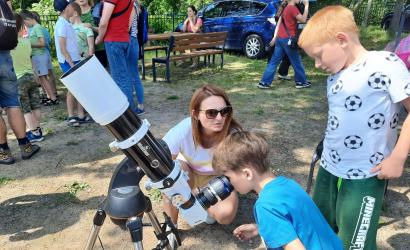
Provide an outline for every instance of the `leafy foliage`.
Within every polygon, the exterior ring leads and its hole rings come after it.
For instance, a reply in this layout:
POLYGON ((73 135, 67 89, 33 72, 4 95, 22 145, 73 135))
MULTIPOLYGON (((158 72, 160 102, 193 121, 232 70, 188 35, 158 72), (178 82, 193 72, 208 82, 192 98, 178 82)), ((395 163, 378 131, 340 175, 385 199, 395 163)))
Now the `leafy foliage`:
POLYGON ((33 3, 31 9, 32 10, 37 12, 41 15, 55 15, 57 14, 53 6, 53 0, 41 0, 37 3, 33 3))

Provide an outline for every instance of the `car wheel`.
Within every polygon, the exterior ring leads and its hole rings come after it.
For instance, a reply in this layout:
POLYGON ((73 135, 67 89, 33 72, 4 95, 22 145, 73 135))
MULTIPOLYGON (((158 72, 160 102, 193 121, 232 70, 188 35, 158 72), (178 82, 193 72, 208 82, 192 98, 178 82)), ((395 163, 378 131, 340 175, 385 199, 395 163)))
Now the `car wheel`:
POLYGON ((260 36, 255 34, 253 34, 246 37, 244 45, 244 54, 249 58, 253 59, 257 58, 261 58, 264 55, 265 51, 264 46, 264 42, 260 36))

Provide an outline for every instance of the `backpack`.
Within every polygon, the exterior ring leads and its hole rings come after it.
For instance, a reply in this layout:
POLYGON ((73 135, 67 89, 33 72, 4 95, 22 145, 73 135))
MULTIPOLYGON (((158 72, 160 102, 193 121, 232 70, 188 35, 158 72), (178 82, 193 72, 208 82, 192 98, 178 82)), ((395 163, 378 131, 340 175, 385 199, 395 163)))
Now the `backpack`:
MULTIPOLYGON (((99 26, 99 23, 102 15, 103 9, 103 1, 99 1, 101 2, 96 3, 93 8, 92 11, 92 15, 97 26, 99 26)), ((123 9, 115 13, 112 13, 110 19, 120 16, 126 12, 131 4, 131 2, 133 1, 129 0, 128 5, 123 9)))
POLYGON ((17 45, 18 41, 17 34, 16 22, 14 18, 13 14, 6 1, 4 0, 0 0, 0 50, 10 50, 14 49, 17 45))

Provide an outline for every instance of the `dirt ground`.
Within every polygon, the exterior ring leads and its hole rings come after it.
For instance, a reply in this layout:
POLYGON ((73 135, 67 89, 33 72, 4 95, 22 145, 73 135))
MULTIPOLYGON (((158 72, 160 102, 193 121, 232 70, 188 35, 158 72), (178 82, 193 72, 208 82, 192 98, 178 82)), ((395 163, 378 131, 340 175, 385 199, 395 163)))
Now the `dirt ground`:
MULTIPOLYGON (((106 195, 111 176, 115 167, 125 156, 120 152, 112 153, 107 145, 114 139, 107 130, 97 124, 89 124, 76 128, 68 127, 64 120, 65 108, 62 103, 59 107, 47 107, 43 109, 44 119, 43 127, 46 134, 46 140, 37 144, 42 147, 40 153, 30 160, 22 161, 18 156, 17 141, 9 130, 9 143, 17 160, 15 164, 7 166, 0 166, 0 178, 11 178, 8 182, 0 186, 0 249, 82 249, 86 244, 96 209, 106 195), (75 198, 68 193, 75 182, 85 184, 85 189, 77 192, 75 198)), ((319 124, 313 120, 305 119, 303 114, 295 117, 282 114, 274 116, 268 115, 260 116, 258 120, 247 112, 238 112, 237 117, 245 128, 265 133, 275 151, 272 157, 277 172, 295 179, 305 188, 311 157, 316 141, 325 126, 324 120, 320 120, 319 124), (285 118, 289 120, 286 124, 274 122, 285 118), (301 126, 309 129, 302 130, 301 126)), ((410 249, 410 173, 408 167, 402 179, 390 181, 378 235, 378 244, 381 249, 410 249)), ((232 237, 232 230, 241 224, 252 221, 252 206, 255 196, 241 196, 239 213, 233 224, 225 226, 219 225, 201 225, 191 229, 180 219, 181 236, 183 240, 181 249, 256 249, 261 247, 261 242, 258 238, 250 242, 241 242, 232 237)), ((145 85, 147 112, 145 116, 152 124, 151 131, 156 137, 162 137, 169 128, 188 115, 187 110, 188 103, 193 87, 149 83, 145 85), (164 93, 168 96, 178 95, 180 98, 165 98, 164 93)), ((122 230, 107 218, 99 234, 104 249, 133 249, 128 232, 122 230)), ((146 249, 152 249, 156 243, 152 227, 145 227, 143 244, 146 249)), ((153 199, 154 210, 160 221, 163 220, 161 203, 153 199)), ((102 249, 101 244, 97 241, 94 249, 102 249)), ((144 216, 144 222, 148 222, 148 217, 144 216)))

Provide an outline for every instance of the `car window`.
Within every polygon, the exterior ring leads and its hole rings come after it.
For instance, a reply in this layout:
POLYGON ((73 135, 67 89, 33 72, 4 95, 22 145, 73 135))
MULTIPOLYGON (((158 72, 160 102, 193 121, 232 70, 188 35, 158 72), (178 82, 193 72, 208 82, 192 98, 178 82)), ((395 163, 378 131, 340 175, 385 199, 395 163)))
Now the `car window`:
POLYGON ((249 15, 257 15, 261 13, 265 8, 266 7, 266 3, 256 2, 250 2, 249 15))
POLYGON ((215 5, 213 4, 209 5, 204 11, 204 17, 209 18, 214 18, 221 17, 225 15, 224 10, 222 4, 223 3, 219 3, 215 5))
POLYGON ((227 1, 229 2, 224 2, 226 6, 226 16, 242 16, 249 15, 250 9, 250 2, 248 1, 227 1))

